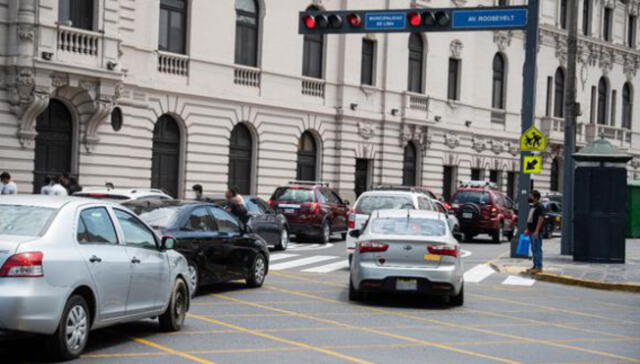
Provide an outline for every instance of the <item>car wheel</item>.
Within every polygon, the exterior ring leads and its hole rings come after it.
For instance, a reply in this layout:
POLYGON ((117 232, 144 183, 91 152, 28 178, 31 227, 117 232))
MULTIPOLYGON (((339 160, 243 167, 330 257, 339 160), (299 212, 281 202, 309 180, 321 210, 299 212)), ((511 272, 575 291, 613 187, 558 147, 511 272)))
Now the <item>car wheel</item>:
POLYGON ((184 322, 189 305, 189 298, 187 286, 183 279, 178 278, 176 281, 171 296, 169 304, 166 310, 159 318, 160 327, 162 331, 170 332, 182 330, 181 329, 184 322))
POLYGON ((492 235, 492 242, 496 244, 500 244, 502 242, 502 238, 504 234, 503 225, 502 221, 499 226, 499 229, 494 231, 492 235))
POLYGON ((283 228, 280 235, 280 240, 278 244, 277 246, 276 244, 275 250, 282 251, 286 250, 288 246, 289 240, 289 234, 287 229, 283 228))
POLYGON ((464 303, 464 285, 463 285, 458 295, 454 295, 450 296, 450 300, 449 302, 451 306, 462 306, 464 303))
POLYGON ((263 254, 257 253, 255 258, 250 268, 250 272, 249 276, 246 280, 247 285, 251 288, 258 288, 262 286, 266 277, 267 271, 267 265, 266 260, 263 254))
POLYGON ((331 234, 331 228, 329 222, 325 222, 323 225, 322 229, 322 233, 320 243, 325 244, 329 243, 330 242, 331 234))
POLYGON ((351 277, 349 277, 349 300, 354 301, 359 301, 363 300, 363 293, 356 290, 352 282, 351 277))
POLYGON ((83 351, 88 340, 90 327, 90 318, 88 306, 84 298, 79 295, 73 295, 68 300, 63 311, 59 325, 55 333, 46 339, 47 347, 52 356, 59 360, 70 360, 78 357, 83 351))
POLYGON ((188 274, 189 272, 188 280, 191 296, 194 297, 198 289, 199 283, 199 271, 197 267, 194 263, 190 262, 188 264, 188 274))

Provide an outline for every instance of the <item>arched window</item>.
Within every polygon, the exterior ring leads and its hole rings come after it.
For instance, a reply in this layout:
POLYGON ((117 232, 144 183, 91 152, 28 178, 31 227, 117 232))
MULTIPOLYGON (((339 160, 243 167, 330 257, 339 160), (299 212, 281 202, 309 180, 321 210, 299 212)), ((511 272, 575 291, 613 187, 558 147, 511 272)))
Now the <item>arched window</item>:
POLYGON ((316 181, 317 177, 316 173, 317 169, 317 144, 311 132, 305 131, 299 139, 297 157, 297 175, 296 179, 302 181, 316 181))
POLYGON ((419 33, 412 33, 409 38, 408 46, 409 50, 408 82, 408 91, 418 93, 422 93, 424 90, 423 83, 424 45, 423 39, 419 33))
POLYGON ((152 188, 158 188, 163 190, 170 195, 174 197, 178 197, 179 181, 180 146, 181 136, 180 129, 174 118, 168 115, 162 115, 155 124, 153 135, 152 158, 152 180, 151 184, 152 188))
POLYGON ((159 38, 159 50, 175 53, 182 54, 186 54, 186 38, 187 20, 186 16, 187 12, 187 5, 185 0, 160 0, 159 38))
POLYGON ((235 58, 235 64, 245 65, 253 67, 257 67, 258 63, 257 56, 258 44, 259 20, 258 16, 259 12, 258 6, 255 0, 235 0, 236 18, 235 58))
POLYGON ((557 157, 552 160, 551 169, 550 190, 553 191, 559 191, 560 185, 560 170, 561 168, 559 159, 557 157))
POLYGON ((403 171, 403 186, 413 186, 417 185, 417 164, 418 160, 417 149, 413 142, 409 142, 404 148, 403 171))
POLYGON ((565 88, 565 78, 564 71, 560 66, 555 73, 555 86, 554 109, 554 116, 560 118, 564 117, 565 88))
POLYGON ((632 129, 632 123, 633 101, 633 92, 631 84, 628 82, 624 84, 622 92, 623 109, 622 116, 622 127, 628 129, 632 129))
POLYGON ((608 83, 605 77, 602 77, 599 82, 598 86, 597 107, 598 105, 597 112, 597 123, 603 125, 607 125, 607 112, 608 90, 608 83))
MULTIPOLYGON (((320 34, 305 34, 303 43, 303 76, 318 78, 323 78, 323 68, 324 36, 320 34)), ((315 6, 309 6, 306 11, 315 11, 320 10, 315 6)))
POLYGON ((252 164, 253 144, 253 138, 248 128, 243 124, 237 124, 232 131, 230 139, 229 160, 228 181, 228 185, 239 189, 241 194, 250 194, 252 185, 252 176, 253 168, 252 164))
POLYGON ((37 134, 35 141, 34 182, 34 193, 39 194, 44 182, 46 176, 58 176, 64 173, 72 173, 73 133, 73 127, 72 116, 68 108, 60 101, 52 99, 46 109, 37 118, 35 127, 37 134))
POLYGON ((72 27, 93 31, 94 29, 93 25, 94 17, 93 0, 59 0, 59 10, 58 19, 61 24, 69 22, 72 27))
POLYGON ((506 81, 505 61, 503 57, 499 52, 494 57, 492 66, 493 70, 492 95, 492 108, 497 109, 505 109, 505 79, 506 81))

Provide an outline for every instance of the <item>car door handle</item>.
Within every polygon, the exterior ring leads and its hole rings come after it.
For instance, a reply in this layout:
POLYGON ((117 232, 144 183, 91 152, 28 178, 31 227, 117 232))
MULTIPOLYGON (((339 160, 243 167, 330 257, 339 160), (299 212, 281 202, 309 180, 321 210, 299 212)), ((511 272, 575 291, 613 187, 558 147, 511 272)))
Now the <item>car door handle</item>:
POLYGON ((142 263, 141 262, 137 257, 133 257, 131 261, 131 263, 136 264, 142 263))
POLYGON ((98 263, 102 262, 102 259, 98 257, 95 255, 94 255, 90 257, 89 261, 92 263, 98 263))

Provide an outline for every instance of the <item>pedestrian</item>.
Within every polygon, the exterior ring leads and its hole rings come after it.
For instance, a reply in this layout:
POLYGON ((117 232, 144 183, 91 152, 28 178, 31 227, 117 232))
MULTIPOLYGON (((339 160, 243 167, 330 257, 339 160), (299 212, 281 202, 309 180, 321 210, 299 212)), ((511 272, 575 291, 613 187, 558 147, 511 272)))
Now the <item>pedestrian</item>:
POLYGON ((194 192, 196 202, 197 201, 202 201, 204 200, 203 195, 203 189, 202 185, 198 184, 196 184, 192 186, 193 193, 194 192))
POLYGON ((69 195, 70 180, 69 175, 69 174, 65 172, 61 174, 59 178, 59 184, 67 190, 67 195, 69 195))
POLYGON ((51 194, 52 180, 51 176, 45 176, 44 180, 44 184, 41 188, 41 189, 40 193, 43 195, 49 195, 51 194))
POLYGON ((52 178, 52 184, 49 195, 56 196, 68 196, 68 193, 66 188, 60 183, 62 177, 60 176, 55 176, 53 177, 52 178))
POLYGON ((234 215, 244 224, 248 223, 249 218, 247 210, 244 204, 244 200, 242 196, 238 193, 238 189, 234 187, 229 187, 225 193, 225 197, 227 200, 225 210, 230 213, 234 215))
POLYGON ((78 182, 76 178, 72 176, 68 176, 68 183, 67 190, 69 195, 73 195, 74 193, 82 191, 82 187, 78 182))
POLYGON ((529 211, 527 222, 527 230, 531 237, 531 246, 533 258, 533 267, 527 271, 533 275, 534 274, 542 272, 543 264, 542 237, 542 228, 544 224, 544 207, 540 201, 541 195, 539 191, 533 190, 529 197, 529 201, 532 205, 529 211))
POLYGON ((4 171, 0 176, 0 194, 5 195, 17 194, 18 193, 18 189, 16 184, 12 181, 11 175, 6 171, 4 171))

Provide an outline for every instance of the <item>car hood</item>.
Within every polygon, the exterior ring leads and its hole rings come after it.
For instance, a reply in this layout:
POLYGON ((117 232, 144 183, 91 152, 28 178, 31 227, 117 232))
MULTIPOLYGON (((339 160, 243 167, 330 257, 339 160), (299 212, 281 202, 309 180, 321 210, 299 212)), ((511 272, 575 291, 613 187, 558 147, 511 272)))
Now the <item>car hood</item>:
POLYGON ((7 259, 11 256, 16 253, 19 247, 22 243, 26 243, 38 239, 37 237, 29 236, 5 235, 0 235, 0 268, 7 259))

